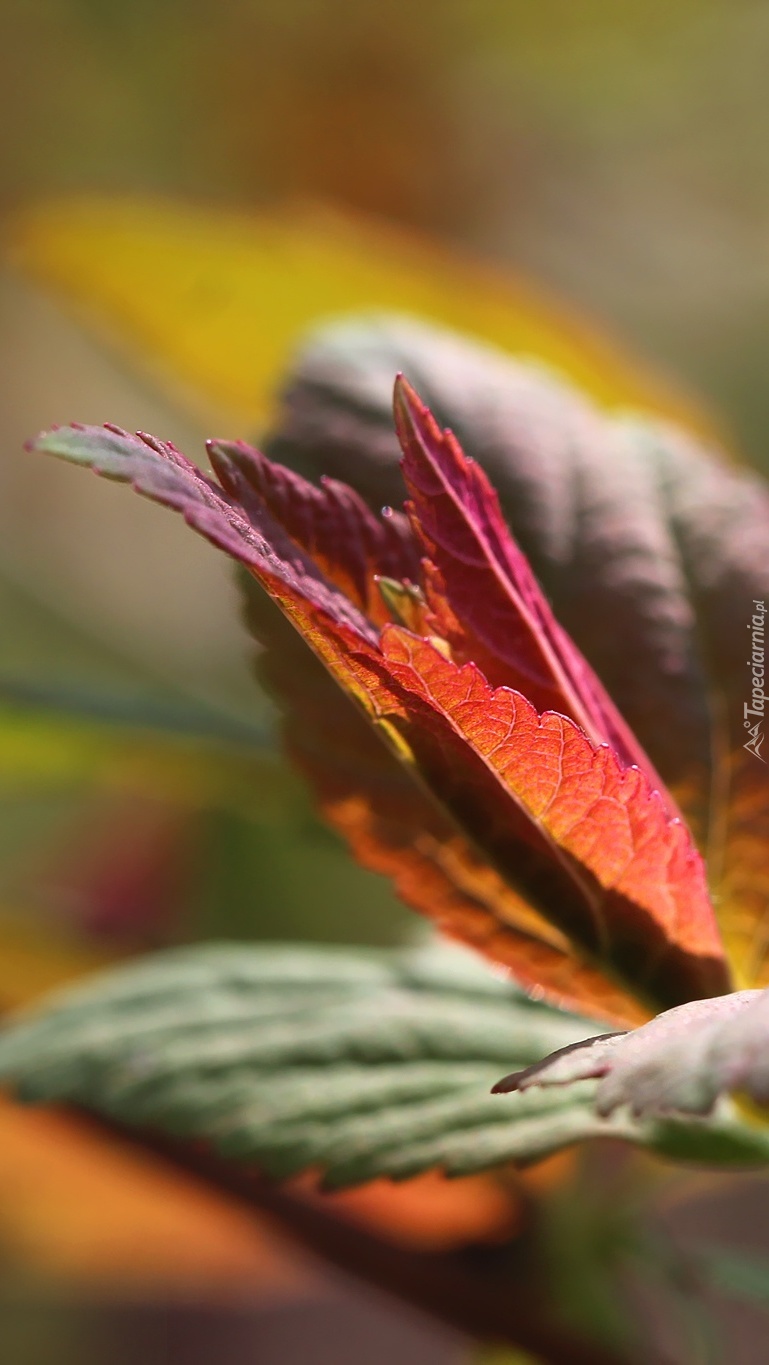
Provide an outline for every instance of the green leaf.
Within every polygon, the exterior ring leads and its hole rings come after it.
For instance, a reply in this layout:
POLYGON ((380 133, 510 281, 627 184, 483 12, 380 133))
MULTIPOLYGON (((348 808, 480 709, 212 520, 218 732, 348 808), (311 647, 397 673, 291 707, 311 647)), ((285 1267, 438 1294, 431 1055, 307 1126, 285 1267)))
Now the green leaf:
POLYGON ((488 1092, 502 1062, 513 1056, 525 1061, 591 1032, 591 1025, 536 1005, 471 962, 458 964, 453 952, 398 954, 274 946, 259 948, 225 944, 170 951, 107 974, 51 1001, 47 1009, 14 1024, 0 1040, 0 1076, 27 1102, 67 1101, 131 1126, 148 1126, 182 1137, 208 1139, 221 1154, 258 1163, 271 1174, 284 1176, 320 1165, 328 1185, 354 1184, 384 1173, 402 1178, 438 1164, 457 1175, 511 1159, 529 1160, 607 1126, 590 1111, 590 1086, 522 1101, 513 1115, 488 1092))
POLYGON ((202 703, 178 697, 171 699, 134 696, 122 690, 75 686, 27 676, 0 676, 0 705, 92 724, 113 726, 129 732, 146 731, 168 737, 183 736, 206 743, 234 744, 251 751, 270 752, 272 738, 267 727, 252 724, 202 703))
MULTIPOLYGON (((457 1176, 511 1161, 525 1163, 592 1136, 612 1136, 663 1148, 671 1126, 595 1114, 593 1080, 502 1098, 488 1093, 502 1063, 523 1065, 594 1032, 596 1024, 538 1005, 458 951, 444 948, 397 953, 287 946, 223 944, 172 950, 105 974, 50 999, 46 1008, 19 1018, 0 1036, 0 1079, 24 1102, 75 1105, 133 1130, 151 1129, 179 1139, 206 1140, 222 1157, 252 1163, 279 1178, 318 1168, 327 1188, 357 1184, 384 1175, 400 1180, 437 1166, 457 1176)), ((675 1127, 683 1154, 704 1157, 732 1134, 731 1161, 760 1160, 769 1143, 746 1127, 739 1143, 740 1126, 734 1116, 721 1114, 709 1123, 682 1121, 675 1127)))

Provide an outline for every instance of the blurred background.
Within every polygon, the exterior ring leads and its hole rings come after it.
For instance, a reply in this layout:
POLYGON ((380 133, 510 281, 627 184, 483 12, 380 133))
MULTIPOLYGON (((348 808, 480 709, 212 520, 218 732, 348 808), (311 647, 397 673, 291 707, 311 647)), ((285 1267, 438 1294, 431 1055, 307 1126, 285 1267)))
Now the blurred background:
MULTIPOLYGON (((162 943, 216 936, 394 943, 415 930, 382 881, 351 866, 276 753, 270 703, 256 689, 227 566, 159 510, 69 470, 22 457, 22 441, 52 421, 111 421, 171 438, 194 454, 207 434, 256 435, 303 328, 339 309, 387 306, 424 312, 561 365, 613 403, 648 402, 719 432, 730 447, 769 472, 769 84, 769 8, 755 0, 584 0, 421 0, 216 0, 4 0, 0 10, 0 200, 6 244, 0 311, 0 1008, 10 1008, 97 964, 162 943), (217 288, 184 294, 186 251, 217 288), (468 301, 479 265, 491 307, 468 301)), ((247 1365, 251 1360, 353 1361, 466 1359, 466 1345, 338 1281, 236 1210, 57 1118, 0 1107, 0 1349, 20 1365, 143 1360, 247 1365)), ((456 1245, 495 1223, 477 1190, 444 1197, 428 1180, 417 1195, 424 1245, 456 1245)), ((377 1190, 360 1200, 367 1217, 375 1204, 395 1237, 414 1237, 414 1209, 377 1190)))

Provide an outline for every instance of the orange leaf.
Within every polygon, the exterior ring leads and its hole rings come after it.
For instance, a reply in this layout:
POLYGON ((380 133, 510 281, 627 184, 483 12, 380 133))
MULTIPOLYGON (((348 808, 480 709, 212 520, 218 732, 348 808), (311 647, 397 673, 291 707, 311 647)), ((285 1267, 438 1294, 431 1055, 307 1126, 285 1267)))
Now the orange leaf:
POLYGON ((284 716, 287 750, 310 782, 325 817, 342 836, 362 865, 391 878, 400 897, 413 909, 426 915, 444 932, 473 947, 512 972, 525 987, 547 997, 554 1004, 623 1024, 640 1022, 649 1012, 574 949, 570 942, 508 886, 377 735, 364 716, 249 575, 244 575, 248 624, 266 649, 258 656, 258 675, 278 700, 284 716))
MULTIPOLYGON (((250 569, 437 805, 439 857, 425 855, 432 822, 417 815, 408 849, 407 876, 413 887, 416 851, 423 891, 409 897, 468 939, 493 944, 496 935, 487 933, 489 913, 502 928, 511 961, 529 987, 536 969, 550 985, 553 951, 566 961, 572 945, 587 962, 650 1005, 664 1005, 725 989, 728 982, 700 859, 681 821, 669 814, 667 799, 608 745, 598 747, 566 716, 538 712, 521 694, 503 686, 493 691, 476 665, 452 662, 445 640, 429 641, 393 624, 382 632, 336 584, 354 577, 349 545, 315 534, 328 501, 302 493, 300 482, 278 470, 270 483, 269 500, 284 524, 277 523, 263 495, 263 461, 243 448, 228 452, 220 443, 211 450, 222 487, 211 482, 173 448, 146 436, 133 438, 118 430, 72 427, 40 437, 36 446, 132 483, 140 491, 183 512, 187 522, 250 569), (488 876, 477 874, 473 844, 505 884, 503 895, 488 896, 488 876), (463 899, 448 912, 445 900, 459 890, 463 899), (458 845, 452 838, 452 821, 463 834, 458 845), (555 940, 543 920, 559 931, 555 940), (320 548, 321 567, 311 555, 320 548)), ((388 537, 372 528, 363 558, 368 575, 388 537)), ((361 506, 351 496, 345 505, 359 525, 365 521, 361 506)), ((510 595, 504 605, 514 627, 519 604, 510 595)), ((377 858, 393 839, 381 838, 381 805, 377 858)), ((367 601, 365 576, 359 579, 358 603, 367 601)), ((584 667, 575 650, 569 663, 584 667)))
POLYGON ((640 996, 660 1000, 718 993, 726 984, 721 945, 705 881, 704 866, 682 821, 667 814, 663 801, 637 769, 624 769, 609 746, 595 747, 571 720, 552 712, 539 715, 523 695, 505 687, 492 689, 474 664, 456 665, 430 644, 393 625, 385 630, 382 643, 392 703, 382 689, 376 700, 411 746, 422 777, 507 879, 594 959, 613 968, 640 996))
MULTIPOLYGON (((767 735, 762 714, 743 715, 753 690, 753 615, 769 603, 769 492, 764 481, 696 438, 654 418, 602 411, 557 375, 444 331, 409 320, 374 318, 328 325, 303 349, 284 387, 280 418, 266 448, 312 477, 322 471, 350 481, 372 506, 400 500, 399 444, 390 424, 391 375, 400 369, 409 375, 491 478, 509 527, 528 557, 558 621, 595 670, 687 819, 706 862, 712 897, 737 985, 769 985, 769 764, 745 745, 751 738, 744 721, 767 735)), ((451 622, 444 594, 441 627, 461 660, 473 621, 465 610, 451 622)), ((477 654, 474 642, 471 654, 493 682, 517 686, 541 708, 554 704, 530 694, 524 681, 477 654)), ((446 592, 438 574, 434 591, 446 592)))

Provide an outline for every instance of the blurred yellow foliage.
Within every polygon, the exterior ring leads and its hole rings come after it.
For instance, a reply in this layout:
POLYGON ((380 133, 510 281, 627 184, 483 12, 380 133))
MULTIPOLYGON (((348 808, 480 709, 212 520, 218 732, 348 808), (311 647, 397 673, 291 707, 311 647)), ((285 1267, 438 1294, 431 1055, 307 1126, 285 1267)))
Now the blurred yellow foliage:
POLYGON ((372 220, 318 206, 287 206, 255 214, 200 208, 162 199, 84 196, 43 202, 19 213, 10 227, 11 256, 20 268, 74 308, 84 323, 119 345, 132 361, 151 366, 201 416, 230 423, 239 435, 264 424, 283 375, 306 331, 324 318, 356 312, 387 311, 429 318, 514 352, 539 358, 563 371, 608 406, 646 406, 702 423, 684 399, 597 329, 514 274, 484 268, 436 242, 372 220))

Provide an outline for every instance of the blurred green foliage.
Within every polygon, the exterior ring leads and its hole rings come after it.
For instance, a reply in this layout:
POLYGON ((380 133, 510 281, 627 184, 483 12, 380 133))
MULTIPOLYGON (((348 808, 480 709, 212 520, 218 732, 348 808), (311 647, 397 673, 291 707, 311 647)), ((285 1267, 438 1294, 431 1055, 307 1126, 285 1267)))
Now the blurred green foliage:
MULTIPOLYGON (((179 815, 183 827, 181 842, 168 856, 183 858, 185 875, 174 907, 158 905, 155 925, 138 906, 135 924, 128 918, 96 934, 119 949, 170 939, 230 935, 237 938, 311 936, 332 941, 392 942, 405 918, 384 882, 354 867, 334 837, 314 818, 302 786, 280 755, 265 705, 254 683, 254 725, 231 715, 226 708, 192 702, 156 678, 131 655, 123 657, 33 598, 10 579, 0 579, 5 643, 0 683, 0 904, 46 935, 45 916, 76 934, 104 921, 98 905, 88 904, 90 845, 104 840, 114 851, 115 877, 119 877, 120 843, 132 837, 124 822, 132 800, 179 815), (112 805, 114 820, 103 818, 112 805)), ((109 897, 109 865, 90 894, 109 897)), ((2 936, 0 932, 0 991, 3 995, 2 936)), ((151 904, 153 886, 143 883, 151 904)))

